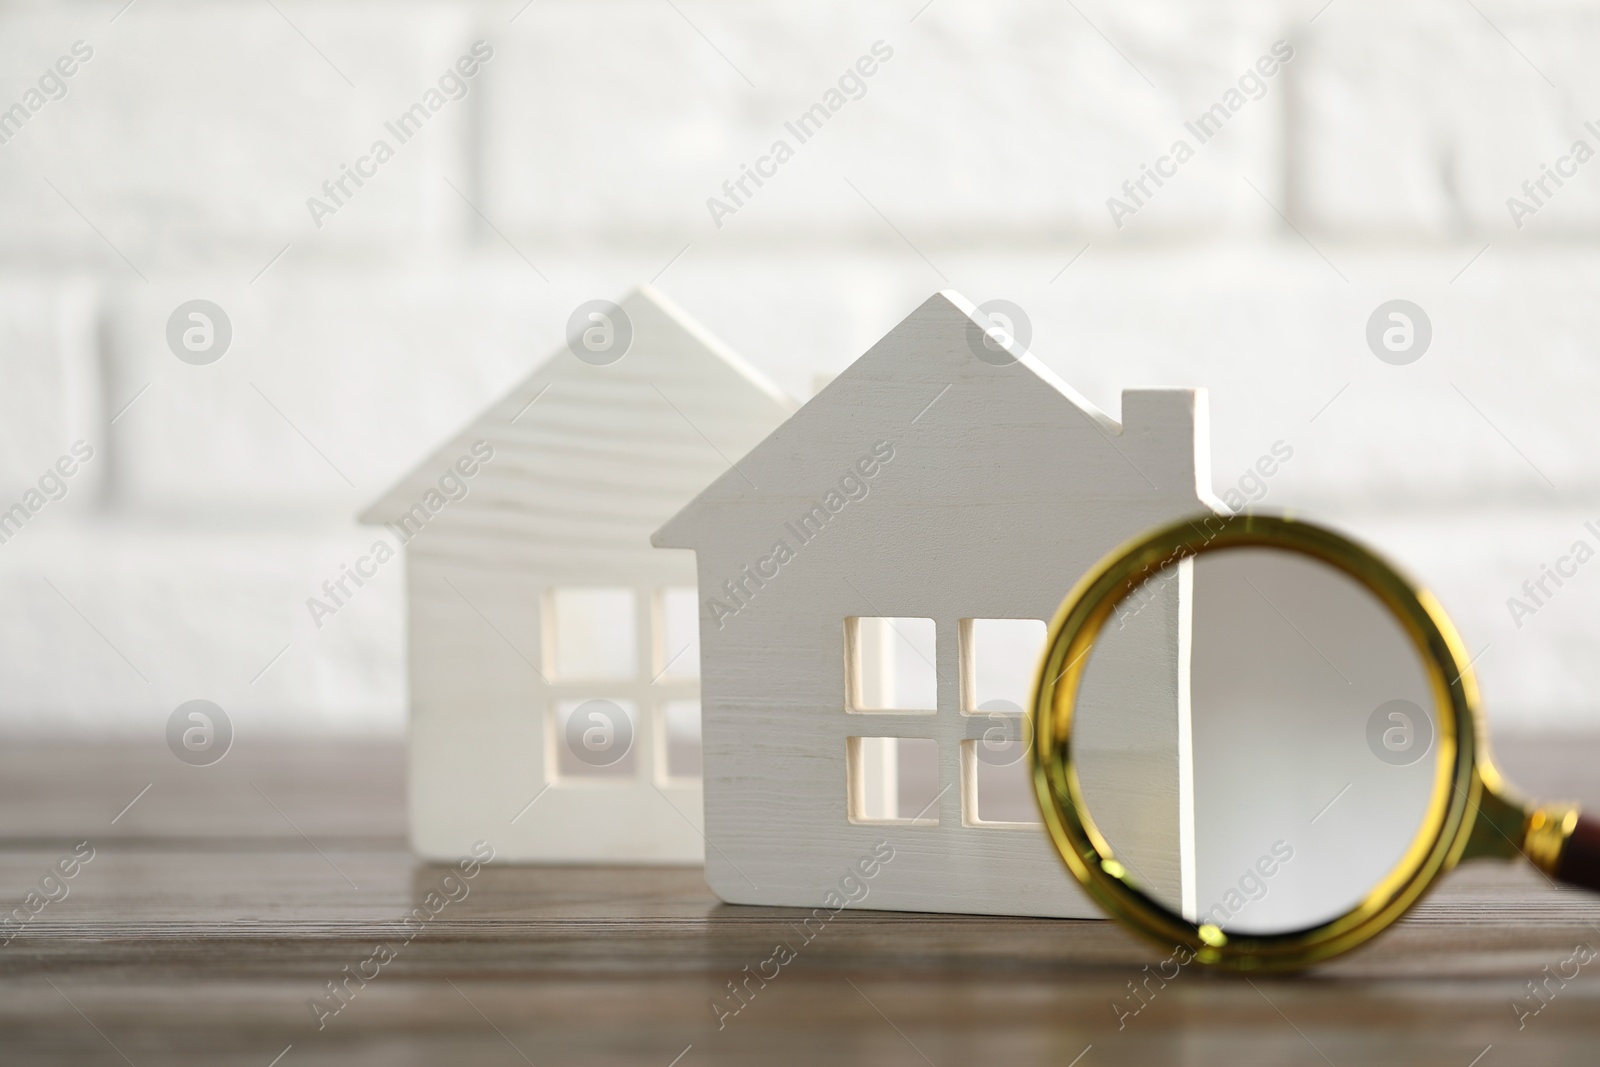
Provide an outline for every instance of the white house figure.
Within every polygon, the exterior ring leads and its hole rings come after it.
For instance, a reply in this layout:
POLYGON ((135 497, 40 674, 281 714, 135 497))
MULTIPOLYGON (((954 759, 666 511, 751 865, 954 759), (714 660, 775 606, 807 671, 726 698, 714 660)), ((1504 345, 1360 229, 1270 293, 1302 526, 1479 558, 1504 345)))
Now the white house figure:
POLYGON ((694 569, 691 555, 651 549, 650 532, 785 418, 794 405, 662 296, 645 287, 624 300, 621 313, 598 311, 571 350, 563 348, 389 491, 361 517, 384 525, 406 546, 408 603, 410 826, 414 848, 423 857, 453 860, 488 839, 501 859, 532 862, 699 863, 703 855, 694 569))
MULTIPOLYGON (((728 903, 837 907, 839 882, 884 840, 893 848, 855 906, 886 909, 1077 917, 1099 914, 1066 874, 1031 805, 1023 714, 1045 627, 1069 587, 1107 551, 1156 524, 1215 506, 1209 491, 1204 393, 1194 390, 1126 391, 1121 425, 1099 412, 959 295, 946 291, 928 300, 656 532, 655 545, 698 552, 708 883, 728 903)), ((1152 737, 1083 737, 1082 745, 1106 755, 1087 790, 1116 792, 1120 775, 1152 772, 1169 784, 1155 806, 1141 787, 1138 809, 1105 807, 1101 828, 1158 888, 1193 883, 1177 860, 1192 849, 1192 811, 1184 790, 1186 688, 1178 647, 1188 602, 1184 582, 1172 584, 1132 618, 1146 640, 1123 674, 1111 663, 1095 676, 1169 703, 1171 729, 1152 737), (1138 814, 1130 825, 1114 824, 1123 809, 1138 814)))

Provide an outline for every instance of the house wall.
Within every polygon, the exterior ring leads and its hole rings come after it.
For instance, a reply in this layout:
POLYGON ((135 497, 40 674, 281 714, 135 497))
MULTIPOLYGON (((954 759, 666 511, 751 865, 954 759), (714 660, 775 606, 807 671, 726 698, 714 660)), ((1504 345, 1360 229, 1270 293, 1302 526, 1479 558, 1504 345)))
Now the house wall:
POLYGON ((660 774, 660 704, 698 697, 696 680, 653 679, 652 622, 647 609, 637 617, 634 641, 642 656, 638 677, 626 680, 582 681, 561 678, 551 661, 549 596, 554 588, 633 586, 644 608, 659 589, 692 585, 692 571, 680 553, 657 552, 630 569, 486 567, 463 558, 462 539, 441 531, 426 545, 414 543, 407 565, 410 712, 409 795, 413 846, 424 856, 446 860, 466 853, 476 840, 489 840, 507 861, 700 863, 703 853, 701 783, 660 774), (554 773, 565 738, 554 721, 557 702, 597 698, 632 702, 637 707, 629 778, 569 777, 554 773))
MULTIPOLYGON (((1039 574, 1081 567, 1083 547, 1046 549, 1028 538, 995 542, 995 553, 973 555, 971 539, 939 531, 937 510, 898 508, 887 502, 856 529, 826 530, 827 543, 807 547, 754 606, 717 629, 709 615, 702 615, 704 726, 707 767, 707 832, 718 847, 707 852, 707 880, 729 902, 818 906, 854 861, 884 839, 896 848, 896 858, 874 882, 865 907, 1085 916, 1094 914, 1060 872, 1060 861, 1041 828, 976 828, 963 825, 961 740, 980 740, 995 720, 959 712, 957 639, 962 618, 1051 618, 1063 589, 1039 581, 1039 574), (933 618, 938 635, 939 710, 936 714, 846 713, 844 620, 851 615, 933 618), (937 826, 851 825, 847 818, 846 739, 853 736, 926 737, 939 741, 937 826)), ((1119 821, 1121 797, 1102 792, 1099 812, 1139 856, 1165 860, 1177 881, 1177 800, 1169 793, 1167 820, 1160 828, 1119 821), (1167 842, 1140 847, 1152 832, 1167 842)), ((1025 522, 1028 512, 1001 504, 993 511, 997 524, 1025 522)), ((707 570, 715 576, 722 553, 704 552, 707 570)), ((1149 676, 1150 658, 1134 656, 1132 665, 1149 676)), ((704 597, 719 590, 703 578, 704 597)), ((1177 606, 1155 604, 1152 617, 1177 606)))

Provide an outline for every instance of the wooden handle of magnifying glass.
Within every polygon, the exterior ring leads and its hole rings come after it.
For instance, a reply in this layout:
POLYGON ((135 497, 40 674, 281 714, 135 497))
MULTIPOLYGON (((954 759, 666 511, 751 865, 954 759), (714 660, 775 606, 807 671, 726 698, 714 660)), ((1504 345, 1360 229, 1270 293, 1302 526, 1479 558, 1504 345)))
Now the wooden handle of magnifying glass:
POLYGON ((1563 882, 1600 892, 1600 819, 1592 815, 1579 814, 1575 825, 1566 838, 1554 874, 1563 882))

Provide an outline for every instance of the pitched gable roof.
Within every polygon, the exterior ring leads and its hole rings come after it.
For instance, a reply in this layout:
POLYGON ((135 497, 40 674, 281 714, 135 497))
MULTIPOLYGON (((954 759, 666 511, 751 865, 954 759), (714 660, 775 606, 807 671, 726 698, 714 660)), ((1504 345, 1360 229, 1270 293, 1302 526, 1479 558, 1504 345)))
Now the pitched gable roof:
MULTIPOLYGON (((992 323, 959 293, 948 290, 934 294, 832 381, 785 424, 701 492, 651 537, 657 547, 690 547, 701 516, 709 516, 715 505, 749 496, 754 480, 761 483, 765 464, 804 446, 811 418, 837 425, 854 422, 854 415, 840 415, 852 408, 868 426, 896 417, 900 425, 914 424, 940 401, 942 389, 981 384, 996 398, 1037 390, 1060 402, 1061 417, 1087 419, 1117 450, 1123 428, 1012 339, 1003 338, 1004 353, 980 359, 976 353, 992 323), (998 389, 995 374, 1011 377, 998 389)), ((1203 403, 1188 392, 1128 393, 1139 398, 1140 413, 1159 418, 1169 411, 1179 419, 1204 421, 1203 403)), ((1194 495, 1195 469, 1169 488, 1194 495)), ((981 439, 990 432, 981 425, 973 430, 981 439)), ((993 423, 1002 424, 1005 415, 995 411, 993 423)))
POLYGON ((475 478, 467 498, 449 506, 451 516, 479 513, 522 536, 550 542, 621 546, 634 543, 648 551, 648 533, 703 485, 723 471, 793 411, 793 401, 658 292, 645 285, 621 303, 633 326, 632 346, 619 361, 602 367, 582 362, 563 346, 502 398, 483 411, 361 514, 361 522, 394 523, 437 485, 438 478, 478 440, 487 440, 496 453, 475 478))

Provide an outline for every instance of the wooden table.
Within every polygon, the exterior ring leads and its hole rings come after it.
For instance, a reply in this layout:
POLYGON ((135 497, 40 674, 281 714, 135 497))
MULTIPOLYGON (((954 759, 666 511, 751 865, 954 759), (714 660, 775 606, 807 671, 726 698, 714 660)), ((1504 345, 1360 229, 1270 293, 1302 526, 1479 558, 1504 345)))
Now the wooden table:
MULTIPOLYGON (((192 769, 160 747, 8 743, 0 755, 0 903, 12 909, 81 841, 95 852, 37 913, 0 951, 0 1064, 236 1065, 583 1064, 1060 1064, 1436 1064, 1451 1067, 1593 1063, 1600 1030, 1600 958, 1587 965, 1520 1028, 1511 1004, 1583 943, 1600 949, 1600 899, 1553 887, 1528 868, 1480 867, 1460 871, 1398 928, 1356 955, 1303 977, 1243 979, 1185 969, 1120 1024, 1114 1003, 1132 1006, 1128 985, 1162 957, 1108 923, 843 912, 719 1029, 712 1003, 768 958, 799 912, 719 905, 694 869, 484 868, 405 943, 400 917, 422 905, 450 871, 417 863, 404 844, 403 751, 395 745, 240 743, 219 765, 192 769), (346 1000, 328 997, 327 984, 359 971, 376 977, 348 980, 346 1000), (319 997, 341 1010, 320 1016, 308 1004, 319 997), (393 946, 394 959, 374 964, 378 944, 393 946)), ((1502 763, 1530 791, 1600 803, 1600 783, 1587 778, 1600 742, 1501 743, 1502 763)))

